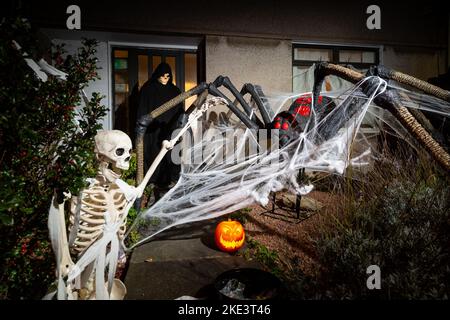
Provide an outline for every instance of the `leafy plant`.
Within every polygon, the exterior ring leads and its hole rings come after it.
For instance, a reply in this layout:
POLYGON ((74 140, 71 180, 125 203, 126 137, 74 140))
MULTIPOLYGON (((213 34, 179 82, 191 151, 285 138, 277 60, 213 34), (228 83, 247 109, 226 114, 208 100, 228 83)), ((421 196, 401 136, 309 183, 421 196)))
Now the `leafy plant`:
POLYGON ((366 298, 389 299, 448 299, 450 292, 450 254, 449 250, 450 238, 450 193, 448 177, 437 169, 426 159, 414 159, 401 154, 378 162, 374 170, 358 182, 346 181, 341 187, 342 204, 337 205, 337 210, 342 212, 328 215, 311 236, 315 251, 317 267, 313 275, 307 275, 298 270, 297 295, 301 298, 356 299, 366 298), (367 277, 366 270, 369 265, 378 265, 381 270, 381 290, 369 290, 366 285, 367 277))
POLYGON ((0 118, 0 254, 2 263, 0 269, 0 291, 3 298, 15 299, 20 298, 42 298, 49 284, 54 278, 54 257, 48 239, 47 218, 51 199, 55 194, 61 201, 63 192, 69 192, 74 195, 86 186, 86 178, 95 175, 94 136, 101 126, 97 121, 106 114, 106 107, 100 104, 102 97, 96 93, 82 105, 80 92, 89 82, 98 79, 95 54, 96 40, 84 40, 76 55, 67 55, 63 45, 54 46, 52 51, 43 51, 34 30, 26 20, 19 18, 12 21, 3 21, 0 30, 2 40, 0 47, 0 101, 2 108, 0 118), (50 75, 46 82, 40 81, 21 55, 25 52, 37 62, 43 55, 52 60, 55 67, 68 74, 66 82, 50 75), (12 44, 14 39, 23 48, 19 52, 12 44))

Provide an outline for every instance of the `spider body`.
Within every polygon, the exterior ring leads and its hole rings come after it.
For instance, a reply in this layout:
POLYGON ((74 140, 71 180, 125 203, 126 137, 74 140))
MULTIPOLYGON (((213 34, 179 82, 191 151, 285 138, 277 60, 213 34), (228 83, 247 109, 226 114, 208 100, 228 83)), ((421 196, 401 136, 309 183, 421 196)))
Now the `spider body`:
MULTIPOLYGON (((312 101, 312 97, 309 95, 302 95, 293 102, 287 111, 283 111, 275 116, 274 120, 270 123, 269 128, 279 130, 280 145, 285 146, 302 132, 304 131, 307 123, 311 116, 312 101)), ((314 109, 316 114, 320 115, 320 119, 325 114, 329 113, 333 106, 331 99, 325 96, 319 96, 317 105, 314 109)))
MULTIPOLYGON (((274 129, 279 130, 279 140, 280 146, 285 146, 302 132, 305 128, 308 121, 312 115, 311 109, 312 107, 312 98, 311 94, 302 95, 293 102, 287 111, 281 112, 274 116, 271 107, 266 103, 262 103, 265 96, 261 88, 252 84, 244 84, 243 88, 239 91, 237 90, 228 77, 219 76, 214 82, 208 85, 209 92, 213 95, 224 98, 228 102, 228 106, 233 113, 250 129, 256 130, 263 129, 273 130, 274 129), (252 99, 260 111, 261 119, 254 113, 252 109, 246 101, 244 96, 249 93, 252 99), (229 90, 237 100, 234 103, 217 88, 223 86, 229 90), (236 106, 237 101, 243 108, 244 112, 236 106)), ((314 108, 314 113, 319 120, 331 111, 334 106, 331 98, 324 96, 319 96, 315 107, 314 108)))

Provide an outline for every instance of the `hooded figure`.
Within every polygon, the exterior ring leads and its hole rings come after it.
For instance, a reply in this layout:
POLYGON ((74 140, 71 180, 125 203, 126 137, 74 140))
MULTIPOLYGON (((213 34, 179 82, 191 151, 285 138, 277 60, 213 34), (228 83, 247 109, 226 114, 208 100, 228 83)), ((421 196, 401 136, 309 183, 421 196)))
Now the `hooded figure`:
MULTIPOLYGON (((140 91, 139 106, 137 112, 137 119, 144 115, 146 115, 181 93, 180 89, 173 84, 172 79, 172 71, 168 64, 163 62, 157 66, 151 77, 142 87, 140 91)), ((176 129, 178 119, 185 112, 182 103, 155 119, 148 127, 144 139, 144 163, 145 173, 147 171, 161 149, 163 140, 170 140, 172 132, 176 129)), ((178 175, 180 170, 180 166, 174 165, 171 159, 171 152, 168 152, 159 165, 150 180, 150 182, 155 184, 158 189, 162 190, 167 189, 170 183, 178 179, 178 175)), ((159 198, 159 192, 155 192, 155 198, 159 198)))

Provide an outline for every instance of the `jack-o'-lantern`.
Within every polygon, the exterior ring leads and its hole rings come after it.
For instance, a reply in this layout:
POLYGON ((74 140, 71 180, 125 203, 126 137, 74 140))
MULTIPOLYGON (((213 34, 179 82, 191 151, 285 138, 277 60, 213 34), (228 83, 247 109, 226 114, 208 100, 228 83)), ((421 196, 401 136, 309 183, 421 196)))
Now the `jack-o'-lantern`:
POLYGON ((243 226, 237 221, 227 220, 229 221, 224 221, 218 224, 215 231, 215 241, 218 248, 226 252, 235 252, 243 246, 245 239, 245 234, 243 226))

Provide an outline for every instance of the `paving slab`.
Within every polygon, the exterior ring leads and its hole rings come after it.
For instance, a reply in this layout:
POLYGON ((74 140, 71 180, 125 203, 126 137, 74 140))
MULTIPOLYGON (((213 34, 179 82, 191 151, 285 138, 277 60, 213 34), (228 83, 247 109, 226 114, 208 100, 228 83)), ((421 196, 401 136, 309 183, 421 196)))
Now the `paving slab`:
POLYGON ((261 265, 256 261, 249 261, 240 256, 219 251, 214 245, 213 232, 218 221, 208 221, 178 227, 163 234, 156 239, 138 247, 132 253, 124 281, 127 288, 127 294, 125 298, 130 300, 153 299, 174 299, 184 296, 190 296, 202 299, 219 299, 213 286, 214 281, 220 274, 230 269, 247 267, 262 269, 261 265))

